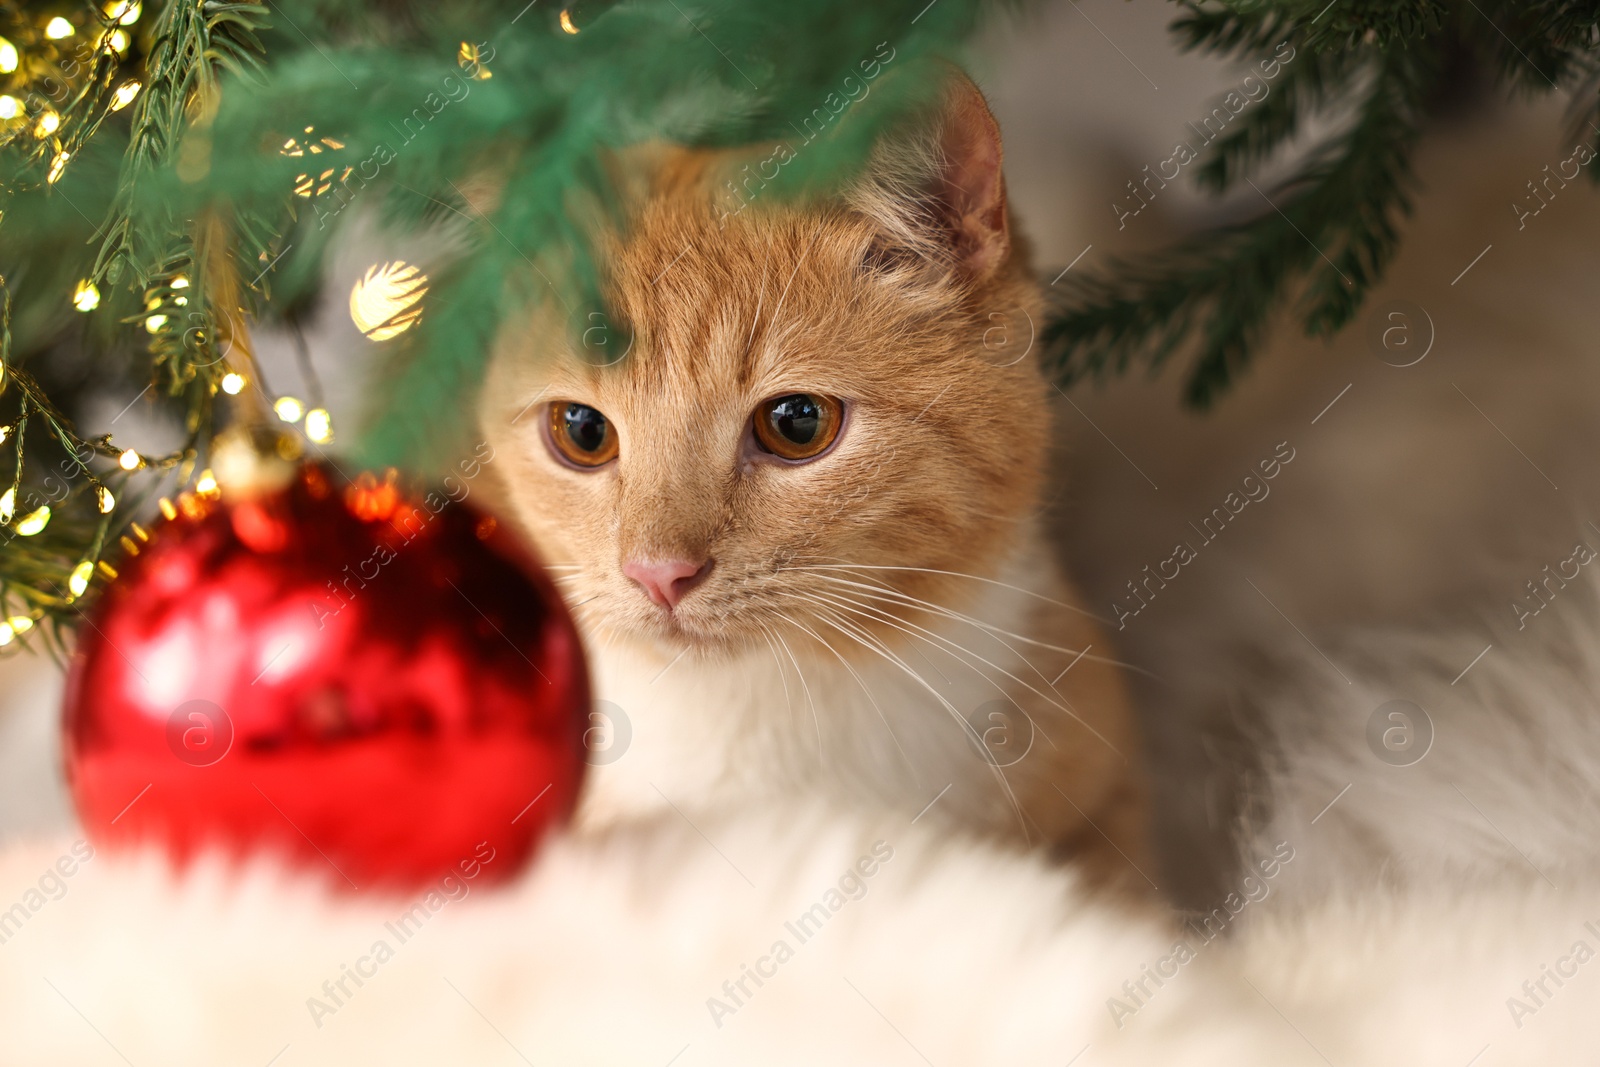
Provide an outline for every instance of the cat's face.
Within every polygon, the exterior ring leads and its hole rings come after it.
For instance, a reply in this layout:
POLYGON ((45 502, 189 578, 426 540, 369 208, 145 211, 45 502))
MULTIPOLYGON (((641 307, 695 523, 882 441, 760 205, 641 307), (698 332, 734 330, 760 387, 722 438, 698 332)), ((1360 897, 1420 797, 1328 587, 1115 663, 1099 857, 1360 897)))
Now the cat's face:
MULTIPOLYGON (((720 164, 705 155, 679 152, 663 165, 626 235, 607 254, 609 328, 627 334, 604 358, 571 331, 557 308, 545 307, 502 337, 481 410, 508 501, 588 626, 606 635, 709 648, 761 644, 774 632, 850 646, 841 625, 875 633, 892 628, 887 620, 842 611, 834 597, 857 593, 841 581, 881 587, 876 604, 889 619, 902 615, 908 597, 947 603, 962 583, 938 572, 990 574, 1035 503, 1048 419, 1043 385, 1028 351, 1039 299, 1007 234, 996 140, 975 175, 951 171, 965 161, 947 158, 935 191, 912 204, 905 191, 863 186, 848 203, 776 208, 758 205, 724 218, 714 194, 720 164), (991 200, 951 215, 969 193, 956 178, 991 200)), ((979 119, 978 143, 994 136, 986 108, 979 119)), ((968 128, 957 148, 981 151, 968 128)))

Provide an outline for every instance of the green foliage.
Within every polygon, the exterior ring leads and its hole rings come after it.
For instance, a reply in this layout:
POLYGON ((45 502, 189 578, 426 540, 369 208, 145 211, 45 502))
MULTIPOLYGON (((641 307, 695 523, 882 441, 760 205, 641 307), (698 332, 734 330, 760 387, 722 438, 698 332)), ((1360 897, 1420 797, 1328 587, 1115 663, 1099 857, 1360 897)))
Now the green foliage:
POLYGON ((1218 194, 1249 185, 1261 207, 1250 221, 1192 236, 1173 249, 1092 272, 1074 272, 1054 288, 1057 313, 1043 335, 1046 349, 1067 382, 1122 372, 1137 363, 1157 369, 1181 352, 1190 355, 1184 397, 1197 408, 1212 404, 1248 364, 1274 314, 1289 300, 1308 335, 1329 335, 1349 323, 1396 253, 1413 190, 1410 156, 1454 54, 1464 51, 1506 87, 1531 94, 1581 88, 1592 96, 1584 108, 1590 133, 1600 134, 1593 96, 1600 27, 1600 3, 1412 0, 1183 0, 1172 30, 1182 46, 1256 65, 1286 43, 1295 55, 1268 93, 1201 149, 1192 169, 1199 186, 1218 194), (1332 117, 1335 131, 1308 152, 1290 179, 1265 189, 1250 176, 1319 117, 1332 117))
MULTIPOLYGON (((983 14, 1003 0, 792 0, 578 0, 565 8, 516 0, 147 0, 136 18, 123 0, 56 11, 0 0, 0 34, 19 49, 18 69, 0 75, 0 141, 0 489, 15 494, 0 529, 0 638, 75 620, 85 599, 70 584, 131 528, 138 500, 187 485, 207 462, 219 427, 264 419, 250 332, 297 321, 321 289, 324 253, 340 225, 372 213, 400 231, 448 221, 461 233, 461 254, 432 273, 420 323, 394 341, 357 454, 362 463, 426 465, 452 441, 499 324, 522 303, 553 290, 576 335, 622 343, 606 321, 584 220, 614 204, 607 161, 614 151, 650 138, 717 147, 794 138, 810 117, 834 113, 849 78, 874 56, 910 76, 883 79, 799 151, 762 195, 788 195, 836 183, 861 163, 881 128, 925 100, 937 81, 914 73, 930 57, 956 58, 983 14), (147 392, 184 424, 184 444, 125 473, 110 435, 79 432, 46 392, 83 356, 97 381, 147 392), (98 306, 74 311, 75 291, 92 282, 98 306), (21 520, 47 505, 52 520, 25 534, 21 520), (237 398, 219 391, 227 374, 251 383, 237 398)), ((1561 0, 1183 0, 1173 30, 1185 47, 1254 63, 1286 43, 1296 51, 1271 93, 1210 143, 1188 173, 1218 194, 1248 183, 1318 115, 1343 116, 1287 182, 1257 190, 1262 208, 1252 220, 1198 236, 1159 256, 1074 274, 1053 289, 1060 304, 1043 337, 1065 380, 1161 364, 1192 348, 1188 398, 1210 403, 1247 364, 1276 310, 1290 300, 1306 330, 1325 335, 1348 323, 1393 256, 1412 193, 1409 158, 1452 54, 1465 47, 1504 85, 1533 94, 1593 83, 1600 4, 1561 0)))
MULTIPOLYGON (((605 160, 612 151, 653 137, 699 145, 736 145, 782 138, 860 83, 860 64, 891 49, 897 69, 957 52, 979 16, 980 0, 817 1, 761 6, 738 0, 591 0, 560 7, 486 0, 452 2, 150 0, 121 51, 108 39, 126 8, 97 5, 73 13, 74 34, 58 40, 45 33, 46 16, 0 3, 0 33, 18 46, 24 62, 0 87, 25 102, 24 114, 0 123, 0 197, 5 198, 0 270, 17 302, 17 330, 0 333, 0 420, 16 462, 0 486, 16 490, 15 520, 49 503, 53 518, 42 531, 19 535, 17 520, 0 524, 0 618, 73 619, 83 604, 67 580, 127 529, 128 502, 103 517, 95 506, 107 481, 122 498, 121 450, 108 436, 82 437, 52 405, 28 368, 50 369, 63 348, 87 352, 107 379, 127 367, 184 420, 188 440, 171 455, 140 459, 136 491, 182 488, 205 463, 220 425, 263 418, 264 398, 248 385, 236 400, 219 391, 226 374, 255 383, 251 329, 294 320, 319 290, 324 250, 339 225, 373 211, 400 230, 450 219, 462 230, 463 253, 433 273, 421 322, 396 341, 357 454, 362 463, 428 465, 460 430, 497 326, 518 305, 553 285, 578 335, 605 315, 580 218, 613 202, 605 160), (71 308, 77 283, 94 283, 100 305, 84 316, 71 308), (135 78, 143 84, 131 107, 115 108, 119 90, 135 78), (490 207, 474 206, 467 189, 497 186, 490 207), (47 110, 58 126, 38 133, 47 110)), ((767 195, 779 196, 833 181, 863 160, 880 126, 936 88, 932 78, 880 82, 790 164, 767 195)))

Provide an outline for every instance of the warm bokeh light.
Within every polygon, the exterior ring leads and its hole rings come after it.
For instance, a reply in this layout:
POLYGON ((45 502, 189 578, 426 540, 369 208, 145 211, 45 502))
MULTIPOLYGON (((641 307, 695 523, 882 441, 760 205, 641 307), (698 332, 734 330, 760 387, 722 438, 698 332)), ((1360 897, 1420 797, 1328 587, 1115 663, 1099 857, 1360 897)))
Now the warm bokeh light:
POLYGON ((352 322, 372 341, 383 341, 393 338, 413 326, 422 316, 422 297, 427 293, 428 277, 419 269, 400 260, 373 266, 352 288, 349 305, 352 322))
POLYGON ((72 300, 75 308, 81 312, 90 312, 99 306, 100 294, 96 285, 91 280, 82 280, 75 287, 72 300))
POLYGON ((132 102, 138 94, 143 84, 137 80, 131 80, 120 86, 113 95, 110 106, 112 111, 119 111, 132 102))
POLYGON ((43 531, 49 523, 51 516, 51 508, 47 506, 42 506, 16 522, 16 532, 21 536, 33 536, 43 531))
POLYGON ((306 435, 311 441, 319 444, 326 443, 332 440, 333 432, 330 413, 322 408, 314 408, 306 413, 304 427, 306 435))
POLYGON ((81 597, 87 589, 94 572, 94 563, 89 560, 83 560, 72 571, 68 581, 68 588, 73 597, 81 597))

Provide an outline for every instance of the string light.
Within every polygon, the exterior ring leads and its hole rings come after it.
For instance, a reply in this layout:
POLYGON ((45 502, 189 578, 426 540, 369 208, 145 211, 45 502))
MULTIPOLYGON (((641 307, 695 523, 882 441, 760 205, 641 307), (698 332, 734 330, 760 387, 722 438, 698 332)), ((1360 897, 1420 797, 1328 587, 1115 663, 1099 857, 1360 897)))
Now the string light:
POLYGON ((168 285, 173 290, 188 288, 190 284, 189 279, 184 275, 175 275, 168 285))
POLYGON ((332 440, 333 434, 330 413, 324 408, 314 408, 306 412, 304 428, 306 435, 313 442, 323 444, 332 440))
POLYGON ((44 505, 17 521, 16 532, 21 536, 33 536, 43 531, 49 523, 51 516, 50 506, 44 505))
POLYGON ((64 150, 57 153, 52 162, 46 178, 48 184, 53 184, 58 181, 71 157, 71 153, 64 150))
POLYGON ((236 372, 229 372, 223 376, 220 385, 222 390, 229 395, 238 395, 243 389, 246 383, 245 378, 236 372))
POLYGON ((570 35, 576 35, 580 32, 578 27, 574 23, 568 9, 563 9, 559 15, 559 20, 562 30, 570 35))
POLYGON ((0 96, 0 119, 9 120, 18 117, 22 112, 21 101, 14 96, 8 94, 0 96))
POLYGON ((130 448, 123 451, 118 458, 118 466, 125 471, 133 471, 139 468, 142 462, 140 455, 135 450, 130 448))
POLYGON ((488 80, 493 76, 481 58, 478 47, 468 42, 462 41, 458 53, 458 65, 465 69, 472 69, 470 77, 475 80, 488 80))
POLYGON ((16 495, 16 489, 14 487, 7 490, 4 494, 0 494, 0 525, 9 524, 14 514, 16 495))
POLYGON ((292 424, 299 421, 304 413, 304 406, 298 399, 291 396, 282 396, 274 403, 274 410, 278 418, 283 422, 292 424))
POLYGON ((60 125, 60 117, 53 109, 47 108, 42 111, 37 120, 33 130, 35 138, 42 139, 48 137, 57 131, 60 125))
POLYGON ((216 497, 220 494, 219 484, 210 468, 203 470, 195 485, 195 491, 199 496, 209 499, 216 497))
POLYGON ((421 301, 427 291, 428 277, 419 269, 400 260, 371 267, 352 289, 349 304, 352 321, 369 339, 380 342, 393 338, 417 323, 422 313, 421 301))
POLYGON ((110 514, 115 507, 116 501, 114 496, 111 491, 103 486, 98 486, 97 491, 98 509, 101 514, 110 514))
POLYGON ((73 293, 73 305, 78 311, 87 313, 99 307, 100 294, 96 285, 91 281, 86 279, 78 282, 73 293))
POLYGON ((45 36, 52 40, 58 40, 72 36, 75 32, 75 27, 65 18, 58 16, 51 19, 45 28, 45 36))
POLYGON ((130 43, 129 35, 121 29, 115 29, 102 35, 101 43, 120 56, 125 56, 128 51, 130 43))
POLYGON ((82 596, 87 589, 94 572, 94 563, 89 560, 83 560, 72 571, 68 580, 68 589, 74 598, 82 596))
POLYGON ((19 54, 14 44, 5 38, 0 37, 0 73, 11 73, 16 71, 20 62, 19 54))
POLYGON ((142 10, 141 4, 135 0, 112 0, 102 6, 102 10, 106 18, 114 20, 119 24, 124 26, 133 25, 140 17, 142 10))
POLYGON ((110 106, 111 111, 120 111, 134 100, 142 87, 142 83, 137 80, 131 80, 118 87, 113 95, 110 106))
POLYGON ((10 644, 15 637, 31 630, 34 625, 34 620, 28 616, 14 616, 0 623, 0 647, 10 644))

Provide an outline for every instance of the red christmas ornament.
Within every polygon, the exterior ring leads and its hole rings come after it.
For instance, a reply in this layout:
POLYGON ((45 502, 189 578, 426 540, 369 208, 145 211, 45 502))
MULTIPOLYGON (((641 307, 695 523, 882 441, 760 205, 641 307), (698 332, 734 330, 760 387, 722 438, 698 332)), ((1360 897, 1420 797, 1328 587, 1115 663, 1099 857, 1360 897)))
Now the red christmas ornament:
POLYGON ((126 563, 82 626, 68 681, 65 712, 67 774, 79 814, 96 842, 112 844, 157 839, 181 862, 206 847, 283 852, 357 889, 418 886, 449 874, 505 878, 517 870, 547 828, 571 813, 584 770, 582 734, 589 707, 588 679, 577 634, 554 588, 495 528, 495 521, 439 492, 408 500, 390 479, 342 484, 326 467, 305 466, 286 489, 228 504, 193 496, 126 563))

